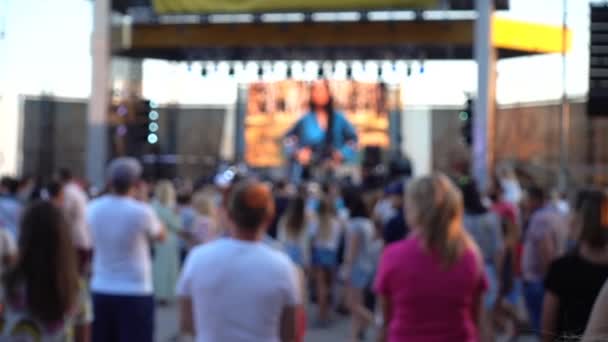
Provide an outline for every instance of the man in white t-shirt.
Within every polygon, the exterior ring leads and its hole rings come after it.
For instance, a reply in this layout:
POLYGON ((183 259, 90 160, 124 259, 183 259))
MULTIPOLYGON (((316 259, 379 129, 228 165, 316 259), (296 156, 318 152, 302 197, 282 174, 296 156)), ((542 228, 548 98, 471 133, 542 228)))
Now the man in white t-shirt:
POLYGON ((111 341, 124 342, 131 341, 152 342, 154 333, 154 307, 150 247, 151 240, 164 240, 165 232, 154 212, 147 204, 136 201, 133 197, 136 192, 142 169, 138 161, 132 158, 120 158, 111 162, 108 171, 112 193, 101 197, 92 202, 87 211, 87 223, 91 229, 93 241, 93 273, 91 283, 95 319, 93 323, 93 342, 111 341))
POLYGON ((196 248, 189 255, 177 286, 177 292, 180 299, 181 333, 195 335, 198 342, 232 341, 237 342, 266 342, 295 341, 295 321, 296 309, 301 300, 299 293, 299 282, 297 270, 286 255, 267 246, 263 241, 266 230, 273 217, 274 207, 273 198, 269 188, 258 182, 244 182, 237 185, 232 191, 228 209, 230 217, 235 226, 232 232, 232 238, 222 238, 196 248))

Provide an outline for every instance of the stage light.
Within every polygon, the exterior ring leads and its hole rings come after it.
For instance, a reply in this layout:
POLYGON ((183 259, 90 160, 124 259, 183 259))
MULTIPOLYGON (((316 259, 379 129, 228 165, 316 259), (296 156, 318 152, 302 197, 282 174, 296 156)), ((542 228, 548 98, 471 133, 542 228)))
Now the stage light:
POLYGON ((231 77, 235 76, 235 69, 234 64, 230 64, 228 71, 228 75, 231 77))
POLYGON ((420 62, 420 66, 419 70, 420 74, 424 74, 425 70, 425 66, 424 61, 422 61, 420 62))
POLYGON ((381 65, 379 64, 378 63, 377 74, 378 80, 381 81, 383 77, 383 69, 381 65))
POLYGON ((260 80, 262 79, 264 75, 264 71, 262 63, 259 63, 258 66, 257 75, 260 80))
POLYGON ((316 80, 318 76, 319 68, 318 63, 311 61, 309 61, 305 63, 304 68, 304 72, 303 76, 305 80, 310 81, 316 80))
POLYGON ((158 123, 154 122, 153 122, 149 124, 149 131, 152 132, 156 132, 158 131, 159 127, 158 123))
POLYGON ((126 105, 122 104, 118 106, 117 113, 120 116, 124 116, 128 114, 128 109, 126 105))
POLYGON ((158 103, 154 101, 149 101, 149 106, 151 109, 155 109, 158 108, 158 103))
POLYGON ((154 111, 150 111, 148 116, 150 120, 154 121, 159 119, 159 114, 158 112, 153 110, 154 111))
POLYGON ((323 79, 325 75, 324 68, 323 62, 322 64, 321 62, 318 67, 317 76, 318 79, 323 79))
POLYGON ((412 74, 412 67, 410 63, 409 64, 408 62, 406 71, 407 77, 410 77, 412 74))
POLYGON ((118 136, 125 136, 127 134, 128 130, 126 126, 124 125, 119 125, 116 132, 118 136))
POLYGON ((152 144, 156 144, 158 141, 158 136, 154 133, 150 133, 147 138, 148 142, 148 143, 152 144))
POLYGON ((201 76, 203 77, 207 77, 208 73, 207 66, 205 65, 203 65, 201 71, 201 76))
POLYGON ((350 80, 353 78, 353 69, 351 64, 348 64, 346 70, 346 78, 350 80))

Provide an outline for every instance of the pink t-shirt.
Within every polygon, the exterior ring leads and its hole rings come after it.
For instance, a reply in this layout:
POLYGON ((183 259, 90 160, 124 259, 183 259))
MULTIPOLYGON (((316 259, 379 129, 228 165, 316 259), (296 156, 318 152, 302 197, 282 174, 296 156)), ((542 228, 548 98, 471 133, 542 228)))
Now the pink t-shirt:
POLYGON ((476 252, 470 249, 466 251, 455 264, 448 268, 443 267, 439 255, 427 251, 418 237, 412 236, 404 240, 390 245, 383 253, 375 283, 375 289, 378 294, 389 299, 392 307, 391 318, 388 335, 388 341, 428 342, 453 341, 472 342, 479 340, 474 314, 477 309, 477 304, 488 285, 486 277, 476 252))

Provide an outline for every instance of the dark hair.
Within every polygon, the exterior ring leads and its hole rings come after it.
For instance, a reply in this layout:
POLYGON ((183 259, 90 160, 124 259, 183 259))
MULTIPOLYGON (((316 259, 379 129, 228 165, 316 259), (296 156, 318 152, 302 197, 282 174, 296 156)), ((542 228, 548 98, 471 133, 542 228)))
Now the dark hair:
POLYGON ((604 192, 597 190, 588 190, 585 194, 579 212, 582 226, 579 238, 579 242, 588 244, 591 248, 598 249, 602 249, 608 245, 608 198, 604 192))
POLYGON ((288 184, 288 183, 286 180, 282 179, 280 180, 278 180, 275 184, 275 190, 278 191, 282 191, 286 189, 288 184))
POLYGON ((344 203, 349 212, 351 218, 358 218, 356 217, 365 218, 369 218, 369 211, 362 197, 362 193, 355 188, 351 188, 344 191, 344 203))
POLYGON ((327 113, 328 117, 328 123, 325 138, 325 148, 329 148, 333 146, 333 130, 335 118, 335 111, 333 98, 331 95, 331 91, 328 79, 324 79, 313 82, 310 87, 310 98, 309 107, 311 112, 315 112, 317 108, 313 100, 312 90, 316 82, 324 83, 329 95, 327 104, 324 106, 323 110, 327 113))
POLYGON ((47 190, 50 197, 51 198, 55 198, 60 195, 63 189, 63 184, 57 181, 51 181, 47 186, 47 190))
POLYGON ((62 182, 66 182, 70 181, 73 177, 72 171, 67 168, 61 168, 59 171, 59 177, 62 182))
POLYGON ((477 215, 481 215, 487 213, 487 208, 483 205, 479 191, 477 185, 475 181, 469 178, 469 180, 465 182, 459 184, 463 196, 463 200, 464 208, 466 214, 477 215))
POLYGON ((499 180, 497 176, 493 176, 490 183, 490 189, 488 193, 488 197, 492 202, 496 202, 500 201, 504 193, 504 190, 503 190, 499 180))
POLYGON ((135 184, 127 180, 121 180, 123 179, 119 180, 114 180, 111 185, 114 192, 119 195, 126 195, 131 189, 134 185, 135 184))
POLYGON ((527 193, 530 199, 542 202, 546 201, 547 197, 547 193, 546 192, 542 187, 536 186, 531 186, 527 191, 527 193))
POLYGON ((305 228, 306 204, 306 197, 300 194, 290 199, 285 216, 285 227, 289 235, 293 236, 297 236, 305 228))
POLYGON ((273 217, 274 213, 274 201, 270 189, 261 183, 256 181, 242 181, 234 186, 230 193, 230 197, 228 205, 228 212, 230 217, 236 225, 238 229, 253 231, 257 230, 267 220, 273 217))
POLYGON ((573 209, 578 212, 581 211, 589 195, 594 193, 597 190, 587 189, 583 189, 579 191, 578 191, 575 198, 574 203, 573 209))
POLYGON ((79 283, 77 269, 77 254, 72 242, 70 231, 61 211, 49 202, 37 202, 26 209, 20 226, 19 247, 19 259, 15 267, 8 272, 5 278, 7 291, 9 298, 18 297, 21 289, 25 290, 27 308, 32 315, 43 322, 50 322, 60 320, 76 306, 79 293, 79 283))
POLYGON ((182 205, 186 205, 191 203, 192 199, 192 195, 189 193, 181 193, 177 195, 177 204, 182 205))
POLYGON ((20 182, 16 179, 11 177, 3 177, 1 181, 2 188, 3 186, 9 194, 14 195, 18 192, 20 182))

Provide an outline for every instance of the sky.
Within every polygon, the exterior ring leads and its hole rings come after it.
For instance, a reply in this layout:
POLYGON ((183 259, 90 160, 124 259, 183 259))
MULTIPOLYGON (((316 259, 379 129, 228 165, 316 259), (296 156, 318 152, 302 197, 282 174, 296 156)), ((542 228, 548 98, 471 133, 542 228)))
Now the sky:
MULTIPOLYGON (((91 75, 90 38, 92 27, 92 0, 0 0, 0 31, 5 31, 4 38, 0 38, 0 94, 38 94, 45 92, 65 97, 82 98, 89 96, 91 75)), ((235 93, 234 83, 225 79, 206 80, 201 77, 196 64, 190 72, 185 64, 170 64, 159 61, 145 61, 144 66, 144 95, 162 102, 173 100, 189 104, 222 104, 234 101, 235 93), (172 91, 167 91, 167 84, 171 84, 172 91)), ((559 99, 562 90, 561 55, 549 55, 504 60, 498 63, 497 100, 504 104, 559 99)), ((403 82, 406 103, 425 105, 456 105, 464 102, 465 93, 474 93, 476 88, 476 70, 474 62, 426 62, 424 75, 416 74, 403 82)), ((568 25, 574 30, 574 48, 568 59, 567 88, 570 97, 583 97, 587 91, 588 59, 588 31, 589 15, 588 2, 584 0, 568 0, 568 25)), ((562 0, 511 0, 511 9, 501 15, 516 19, 559 25, 562 20, 562 0)))

